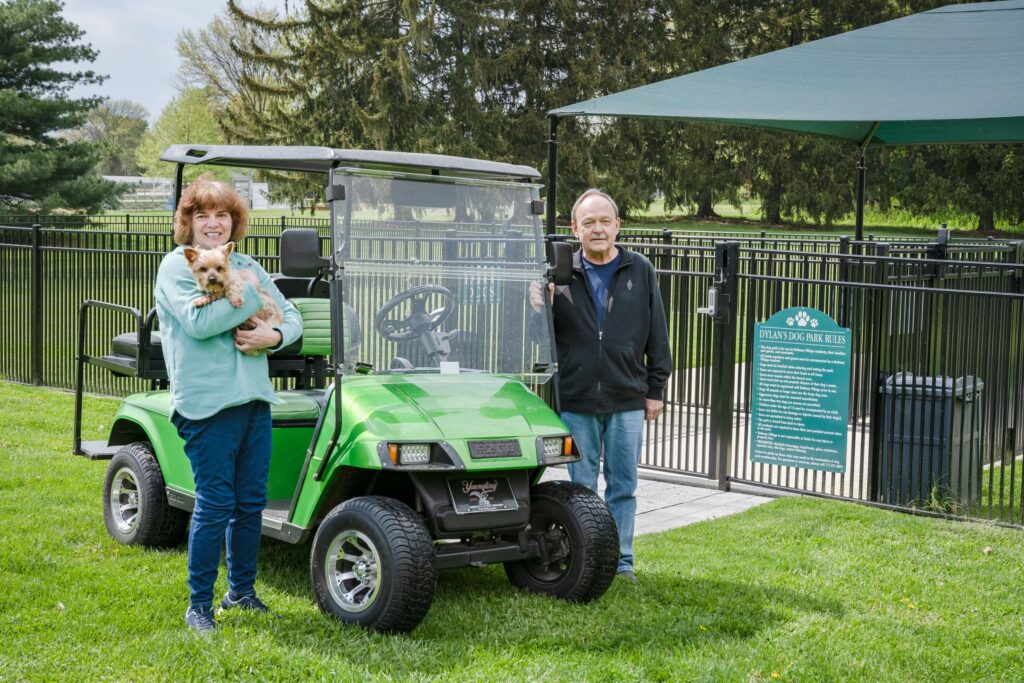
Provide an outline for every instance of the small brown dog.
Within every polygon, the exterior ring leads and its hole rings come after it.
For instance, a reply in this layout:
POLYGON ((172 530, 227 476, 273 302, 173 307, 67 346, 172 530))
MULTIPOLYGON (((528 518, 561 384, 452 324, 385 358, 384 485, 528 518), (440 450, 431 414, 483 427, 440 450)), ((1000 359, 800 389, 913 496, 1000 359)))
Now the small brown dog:
MULTIPOLYGON (((211 249, 200 249, 189 247, 184 248, 185 259, 198 285, 206 294, 193 301, 193 306, 202 307, 222 298, 227 298, 234 307, 238 308, 243 305, 242 289, 245 283, 231 268, 229 257, 234 249, 234 242, 229 242, 223 246, 211 249)), ((253 315, 265 321, 273 328, 283 324, 283 313, 272 297, 263 288, 257 288, 263 301, 263 307, 253 315)), ((238 327, 242 329, 253 329, 256 325, 250 321, 245 321, 238 327)), ((255 355, 263 351, 249 351, 249 355, 255 355)))

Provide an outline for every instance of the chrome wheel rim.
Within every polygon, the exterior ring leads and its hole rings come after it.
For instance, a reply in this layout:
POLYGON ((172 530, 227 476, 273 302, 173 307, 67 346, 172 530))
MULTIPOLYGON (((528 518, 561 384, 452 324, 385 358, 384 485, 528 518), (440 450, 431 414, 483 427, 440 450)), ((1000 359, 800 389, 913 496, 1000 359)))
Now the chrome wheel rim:
POLYGON ((364 534, 355 530, 346 530, 335 537, 328 549, 325 567, 326 579, 332 598, 348 612, 362 612, 369 608, 377 598, 383 574, 378 550, 372 541, 364 534))
POLYGON ((115 474, 112 480, 109 496, 111 515, 116 527, 120 533, 126 534, 130 533, 136 528, 141 510, 138 481, 129 467, 122 467, 115 474))

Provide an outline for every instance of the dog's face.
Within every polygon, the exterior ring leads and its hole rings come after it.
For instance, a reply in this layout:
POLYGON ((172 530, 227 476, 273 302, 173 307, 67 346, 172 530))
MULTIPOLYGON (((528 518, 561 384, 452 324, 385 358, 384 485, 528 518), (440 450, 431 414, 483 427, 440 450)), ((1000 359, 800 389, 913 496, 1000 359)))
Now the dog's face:
POLYGON ((197 283, 202 290, 213 293, 222 292, 231 273, 229 257, 234 247, 233 241, 222 246, 211 249, 198 249, 191 247, 185 247, 184 254, 188 265, 197 283))

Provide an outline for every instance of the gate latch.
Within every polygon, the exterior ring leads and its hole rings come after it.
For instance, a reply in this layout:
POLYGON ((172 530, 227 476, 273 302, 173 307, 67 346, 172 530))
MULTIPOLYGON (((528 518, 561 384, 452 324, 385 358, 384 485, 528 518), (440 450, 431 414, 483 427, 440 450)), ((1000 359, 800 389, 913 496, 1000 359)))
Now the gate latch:
POLYGON ((697 307, 697 314, 712 316, 713 317, 717 315, 718 309, 718 296, 719 292, 717 287, 712 286, 707 289, 707 305, 704 307, 697 307))

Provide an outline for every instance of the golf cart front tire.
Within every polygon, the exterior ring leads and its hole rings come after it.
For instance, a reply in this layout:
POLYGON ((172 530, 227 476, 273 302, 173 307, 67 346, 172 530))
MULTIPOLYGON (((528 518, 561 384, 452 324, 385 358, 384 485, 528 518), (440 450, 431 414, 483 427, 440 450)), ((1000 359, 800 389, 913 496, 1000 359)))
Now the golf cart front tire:
POLYGON ((169 505, 163 476, 150 444, 146 442, 136 442, 119 448, 109 463, 104 481, 103 515, 107 531, 111 538, 124 545, 157 548, 177 547, 184 539, 187 530, 188 514, 169 505))
POLYGON ((412 631, 422 620, 431 606, 436 584, 437 571, 432 540, 420 517, 403 502, 379 496, 367 496, 350 500, 333 509, 320 526, 313 540, 310 564, 311 577, 315 598, 321 610, 345 622, 388 633, 412 631))
POLYGON ((531 494, 530 528, 544 548, 541 558, 504 563, 504 568, 511 583, 521 589, 580 603, 594 601, 605 593, 614 579, 619 557, 618 531, 613 518, 598 495, 584 486, 566 481, 550 481, 536 485, 531 494))

